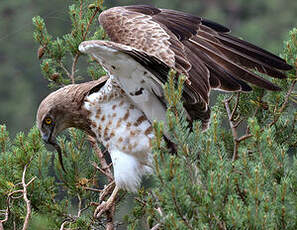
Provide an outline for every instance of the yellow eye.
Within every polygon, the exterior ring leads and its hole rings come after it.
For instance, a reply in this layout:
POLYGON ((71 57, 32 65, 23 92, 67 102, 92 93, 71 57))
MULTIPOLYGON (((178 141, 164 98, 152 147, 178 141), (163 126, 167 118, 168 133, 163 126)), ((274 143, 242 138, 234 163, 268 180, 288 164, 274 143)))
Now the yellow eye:
POLYGON ((45 121, 46 124, 49 125, 53 122, 52 121, 51 118, 46 118, 45 121))

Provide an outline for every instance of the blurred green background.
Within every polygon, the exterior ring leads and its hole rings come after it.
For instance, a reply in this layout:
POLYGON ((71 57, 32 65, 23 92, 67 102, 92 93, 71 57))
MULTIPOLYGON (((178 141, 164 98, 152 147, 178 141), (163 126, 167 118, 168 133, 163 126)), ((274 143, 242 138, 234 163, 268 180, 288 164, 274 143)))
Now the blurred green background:
MULTIPOLYGON (((6 124, 9 131, 12 137, 18 131, 27 131, 34 125, 36 112, 39 103, 50 91, 47 86, 48 82, 42 77, 37 56, 38 45, 32 40, 32 17, 38 15, 42 16, 46 22, 48 30, 53 36, 61 36, 70 30, 70 22, 68 16, 68 6, 74 1, 52 0, 47 1, 41 0, 0 0, 0 123, 6 124)), ((138 4, 149 4, 158 7, 167 8, 186 11, 221 23, 232 29, 233 34, 278 54, 282 52, 283 40, 287 39, 288 31, 297 25, 297 0, 199 0, 165 0, 143 1, 123 0, 119 1, 111 0, 104 3, 108 7, 119 5, 138 4)))

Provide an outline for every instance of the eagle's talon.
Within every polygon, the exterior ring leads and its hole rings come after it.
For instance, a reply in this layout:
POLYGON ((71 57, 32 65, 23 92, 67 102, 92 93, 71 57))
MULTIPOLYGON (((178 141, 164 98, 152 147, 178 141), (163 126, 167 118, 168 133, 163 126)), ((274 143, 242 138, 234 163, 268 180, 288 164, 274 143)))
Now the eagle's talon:
POLYGON ((94 218, 100 218, 101 215, 108 210, 109 210, 109 209, 111 205, 109 204, 108 206, 107 202, 103 201, 96 209, 94 212, 94 218))
POLYGON ((107 201, 102 201, 102 203, 95 209, 94 214, 94 218, 100 218, 101 215, 107 211, 111 210, 112 207, 115 203, 116 197, 119 190, 117 186, 116 185, 111 195, 107 201))

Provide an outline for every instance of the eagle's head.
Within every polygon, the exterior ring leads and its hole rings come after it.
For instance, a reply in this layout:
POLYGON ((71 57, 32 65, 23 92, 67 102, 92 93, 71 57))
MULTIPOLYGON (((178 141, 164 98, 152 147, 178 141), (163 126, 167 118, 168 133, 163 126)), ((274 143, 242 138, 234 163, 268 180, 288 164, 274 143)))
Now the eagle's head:
POLYGON ((47 143, 51 144, 56 141, 56 135, 65 129, 73 126, 73 113, 77 108, 73 100, 73 93, 71 93, 75 87, 75 85, 71 85, 62 88, 54 92, 49 95, 41 102, 37 112, 36 122, 41 134, 43 140, 47 143))
POLYGON ((66 129, 71 127, 78 128, 93 136, 95 135, 91 130, 90 126, 90 122, 87 117, 87 111, 83 107, 85 96, 92 92, 92 89, 96 89, 101 88, 102 84, 104 84, 108 77, 103 77, 98 80, 80 84, 74 84, 66 86, 48 95, 40 104, 37 113, 36 120, 37 126, 40 131, 43 140, 47 143, 52 145, 56 149, 59 154, 59 158, 63 169, 64 169, 61 158, 61 149, 56 140, 56 136, 61 132, 66 129))

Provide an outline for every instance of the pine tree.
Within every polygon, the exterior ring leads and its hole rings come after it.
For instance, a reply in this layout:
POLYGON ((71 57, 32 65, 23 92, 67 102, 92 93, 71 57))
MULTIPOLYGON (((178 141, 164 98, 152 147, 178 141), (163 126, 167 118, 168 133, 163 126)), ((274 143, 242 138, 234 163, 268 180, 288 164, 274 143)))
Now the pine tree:
MULTIPOLYGON (((297 138, 296 125, 297 117, 296 108, 297 28, 290 31, 290 38, 285 44, 283 58, 295 68, 288 74, 288 80, 274 80, 283 90, 279 92, 268 92, 257 88, 251 93, 219 94, 212 109, 212 121, 210 127, 206 132, 202 132, 200 122, 195 122, 191 128, 186 120, 181 100, 184 78, 174 79, 174 72, 170 72, 165 89, 168 105, 167 118, 168 128, 161 122, 154 123, 155 138, 153 146, 155 170, 150 187, 140 189, 133 205, 129 196, 123 192, 120 194, 115 213, 115 207, 101 219, 92 218, 97 204, 107 198, 109 194, 103 194, 101 189, 108 184, 110 193, 113 188, 113 179, 111 166, 105 150, 95 140, 78 130, 72 129, 60 137, 59 141, 64 155, 64 162, 67 173, 63 172, 54 152, 48 151, 42 141, 37 128, 33 127, 27 135, 20 133, 11 141, 4 125, 0 126, 0 229, 91 229, 118 229, 127 225, 129 229, 297 229, 297 163, 295 154, 297 150, 296 142, 297 138), (164 129, 168 130, 177 147, 177 153, 172 155, 164 142, 162 133, 164 129), (127 216, 122 218, 123 213, 127 216)), ((85 40, 106 38, 104 31, 94 21, 104 8, 102 1, 79 0, 69 7, 69 14, 72 24, 71 32, 60 38, 55 38, 48 33, 44 20, 40 17, 34 17, 33 22, 35 27, 34 38, 40 45, 38 53, 41 63, 41 70, 50 87, 57 88, 71 83, 96 79, 105 74, 102 68, 92 58, 85 62, 86 58, 78 51, 78 45, 85 40), (88 68, 87 72, 82 71, 88 68)))

